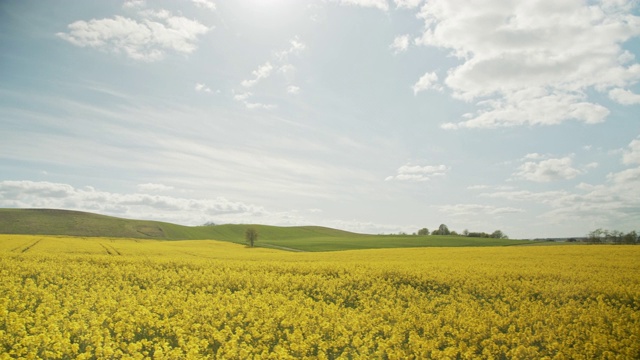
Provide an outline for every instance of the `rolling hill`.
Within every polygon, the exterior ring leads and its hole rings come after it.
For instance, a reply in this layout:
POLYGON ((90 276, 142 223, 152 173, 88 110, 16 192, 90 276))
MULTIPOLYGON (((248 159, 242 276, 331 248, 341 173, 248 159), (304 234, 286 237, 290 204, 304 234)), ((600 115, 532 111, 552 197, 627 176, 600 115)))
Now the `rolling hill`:
POLYGON ((168 240, 187 240, 210 239, 240 243, 244 243, 244 234, 248 226, 254 227, 259 235, 257 246, 276 248, 286 250, 309 251, 330 251, 356 249, 417 247, 493 246, 520 245, 531 243, 529 241, 496 239, 484 239, 450 236, 421 236, 375 235, 360 234, 329 228, 314 226, 284 227, 261 225, 231 224, 210 226, 184 226, 164 222, 127 219, 76 211, 48 209, 0 209, 0 234, 60 235, 90 237, 105 237, 168 240))

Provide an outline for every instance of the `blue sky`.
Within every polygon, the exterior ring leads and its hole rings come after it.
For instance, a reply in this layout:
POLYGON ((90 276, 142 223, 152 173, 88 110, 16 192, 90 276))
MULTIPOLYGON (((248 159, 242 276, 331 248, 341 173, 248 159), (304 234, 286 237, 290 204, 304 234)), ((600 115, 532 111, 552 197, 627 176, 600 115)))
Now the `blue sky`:
POLYGON ((288 225, 320 225, 367 233, 411 232, 445 223, 451 230, 490 231, 500 229, 513 238, 580 236, 599 227, 624 231, 640 230, 640 13, 637 1, 484 1, 480 7, 472 0, 340 0, 328 1, 260 0, 104 1, 8 1, 0 3, 0 207, 38 207, 76 209, 111 215, 197 225, 207 222, 288 225))

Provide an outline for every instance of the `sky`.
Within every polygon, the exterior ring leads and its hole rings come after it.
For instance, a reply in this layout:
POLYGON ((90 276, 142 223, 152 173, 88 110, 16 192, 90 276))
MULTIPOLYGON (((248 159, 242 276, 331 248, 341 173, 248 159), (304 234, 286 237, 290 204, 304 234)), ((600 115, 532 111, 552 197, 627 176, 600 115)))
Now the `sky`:
POLYGON ((446 224, 450 230, 489 232, 499 229, 512 238, 580 237, 597 228, 626 231, 640 230, 640 8, 638 1, 516 0, 289 0, 64 1, 6 0, 0 2, 0 208, 68 208, 127 218, 158 220, 187 225, 234 223, 254 223, 286 226, 318 225, 371 234, 413 232, 446 224))

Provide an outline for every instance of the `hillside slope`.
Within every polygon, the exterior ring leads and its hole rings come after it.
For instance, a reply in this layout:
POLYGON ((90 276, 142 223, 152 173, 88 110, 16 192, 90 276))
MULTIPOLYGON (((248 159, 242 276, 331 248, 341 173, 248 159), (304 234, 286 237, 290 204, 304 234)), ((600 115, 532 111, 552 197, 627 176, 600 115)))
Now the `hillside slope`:
POLYGON ((0 209, 0 234, 60 235, 98 237, 116 237, 158 239, 165 240, 185 240, 212 239, 236 242, 243 242, 245 229, 250 226, 255 227, 260 236, 260 240, 299 240, 318 237, 341 238, 360 235, 344 231, 316 226, 296 227, 282 227, 262 225, 237 225, 233 224, 212 226, 184 226, 164 222, 127 219, 85 212, 53 209, 0 209))
POLYGON ((259 235, 257 246, 287 250, 308 251, 331 251, 361 249, 421 247, 500 246, 531 244, 530 241, 473 238, 454 236, 421 236, 375 235, 358 234, 329 228, 314 226, 282 227, 262 225, 231 224, 211 226, 185 226, 162 222, 126 219, 77 211, 42 209, 0 209, 0 234, 60 235, 90 237, 132 238, 166 240, 195 240, 206 239, 226 241, 243 244, 245 231, 250 226, 255 228, 259 235))
POLYGON ((64 210, 44 209, 0 209, 0 233, 11 234, 58 235, 101 237, 120 237, 162 239, 170 239, 174 233, 180 233, 180 229, 175 229, 178 225, 152 221, 132 220, 84 212, 64 210))

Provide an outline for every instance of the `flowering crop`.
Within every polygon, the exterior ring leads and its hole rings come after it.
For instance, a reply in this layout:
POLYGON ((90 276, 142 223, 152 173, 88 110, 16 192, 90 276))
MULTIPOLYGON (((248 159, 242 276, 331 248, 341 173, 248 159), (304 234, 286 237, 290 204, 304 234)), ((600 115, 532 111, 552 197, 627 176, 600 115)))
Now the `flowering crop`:
POLYGON ((119 239, 0 235, 0 358, 56 358, 196 359, 200 358, 259 359, 308 358, 331 359, 422 359, 427 358, 486 359, 640 359, 640 246, 539 246, 472 248, 384 249, 321 253, 291 253, 210 241, 161 242, 119 239))

